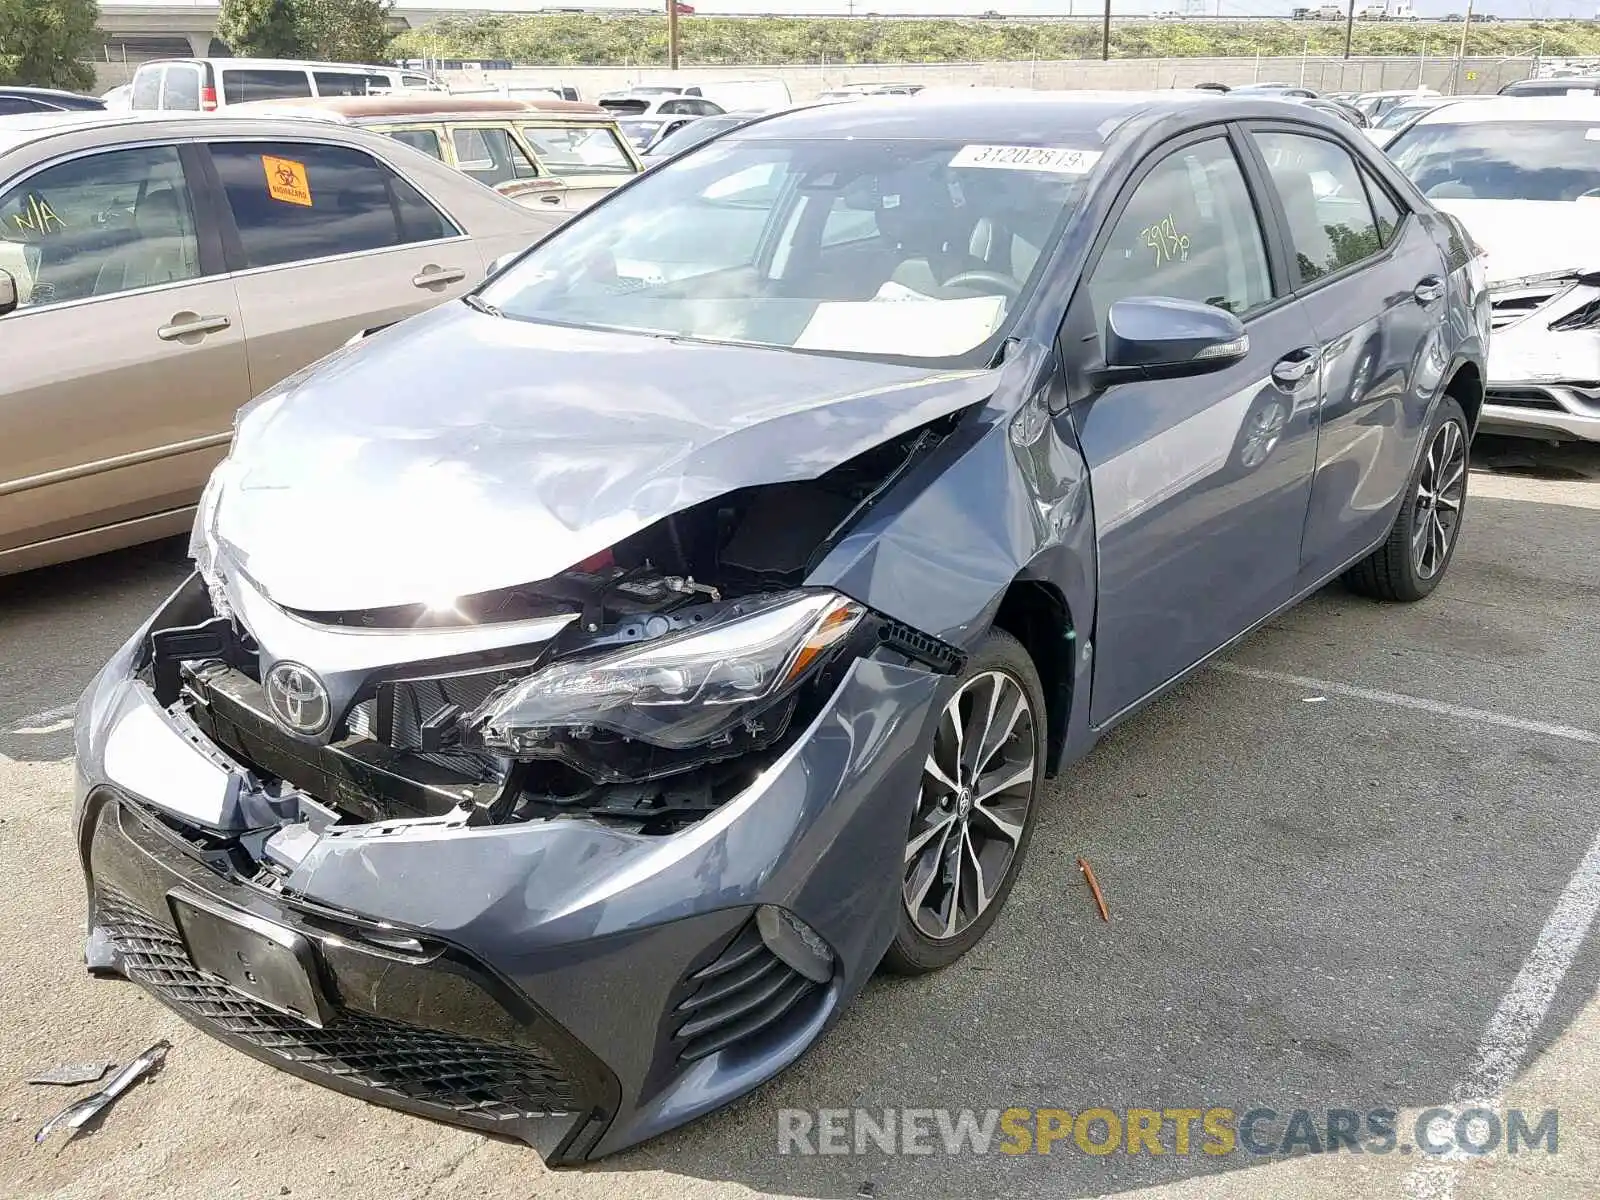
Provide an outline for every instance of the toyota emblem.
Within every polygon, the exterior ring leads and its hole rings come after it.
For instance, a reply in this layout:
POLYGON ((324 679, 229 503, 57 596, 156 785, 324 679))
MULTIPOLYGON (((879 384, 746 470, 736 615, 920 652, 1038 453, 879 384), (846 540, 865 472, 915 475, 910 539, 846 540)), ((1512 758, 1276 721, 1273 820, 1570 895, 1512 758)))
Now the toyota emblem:
POLYGON ((319 733, 328 725, 331 714, 331 702, 325 686, 313 671, 296 663, 285 661, 273 666, 266 677, 265 693, 268 706, 276 720, 284 727, 298 734, 311 735, 319 733))

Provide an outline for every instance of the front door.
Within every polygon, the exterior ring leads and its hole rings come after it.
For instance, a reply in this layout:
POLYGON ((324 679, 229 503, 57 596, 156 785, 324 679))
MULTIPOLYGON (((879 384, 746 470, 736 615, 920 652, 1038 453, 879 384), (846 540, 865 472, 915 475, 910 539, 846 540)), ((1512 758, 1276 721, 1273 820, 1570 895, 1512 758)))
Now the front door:
POLYGON ((1097 726, 1113 718, 1290 599, 1315 458, 1317 401, 1316 338, 1308 317, 1270 270, 1267 246, 1234 146, 1220 129, 1164 150, 1128 195, 1068 315, 1063 352, 1069 360, 1096 356, 1110 304, 1132 295, 1159 295, 1213 304, 1241 317, 1251 343, 1245 359, 1216 373, 1172 381, 1125 383, 1087 394, 1071 411, 1090 474, 1098 542, 1099 592, 1091 718, 1097 726))
POLYGON ((233 412, 251 397, 243 330, 233 285, 222 271, 220 248, 209 242, 203 252, 189 183, 176 146, 158 144, 87 155, 46 167, 0 190, 0 265, 15 281, 20 306, 0 320, 0 427, 0 553, 102 527, 171 513, 174 529, 226 448, 233 412))
POLYGON ((212 142, 208 147, 225 194, 232 229, 225 230, 237 268, 234 278, 247 336, 251 384, 257 394, 337 348, 361 330, 391 324, 463 293, 481 279, 484 267, 479 250, 452 221, 396 173, 362 149, 334 144, 272 140, 212 142))

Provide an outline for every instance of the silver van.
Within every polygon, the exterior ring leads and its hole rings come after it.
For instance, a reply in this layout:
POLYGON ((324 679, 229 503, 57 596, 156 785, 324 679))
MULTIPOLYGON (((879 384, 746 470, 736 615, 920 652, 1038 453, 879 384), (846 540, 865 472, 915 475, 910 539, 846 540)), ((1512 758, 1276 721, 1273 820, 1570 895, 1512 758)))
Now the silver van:
POLYGON ((132 80, 130 102, 133 110, 214 111, 243 102, 317 96, 355 96, 417 91, 444 92, 448 90, 426 72, 389 66, 274 59, 221 58, 154 60, 139 66, 132 80))

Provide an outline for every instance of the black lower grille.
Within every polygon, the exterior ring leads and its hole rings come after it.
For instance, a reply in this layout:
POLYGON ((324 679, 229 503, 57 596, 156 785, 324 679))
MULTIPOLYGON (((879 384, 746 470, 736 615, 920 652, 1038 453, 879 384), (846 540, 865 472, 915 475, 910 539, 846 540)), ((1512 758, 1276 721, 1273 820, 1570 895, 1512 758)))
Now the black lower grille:
POLYGON ((126 974, 193 1021, 244 1041, 280 1059, 405 1101, 436 1106, 492 1123, 571 1114, 578 1109, 577 1087, 551 1058, 525 1046, 505 1046, 455 1034, 424 1029, 368 1014, 342 1011, 326 1027, 316 1028, 247 999, 193 965, 176 933, 120 894, 102 888, 98 903, 99 923, 116 944, 126 974))
POLYGON ((691 991, 674 1009, 674 1018, 679 1021, 672 1037, 680 1045, 679 1058, 684 1061, 694 1061, 766 1032, 795 1010, 806 1008, 822 991, 817 983, 803 976, 771 952, 751 920, 712 963, 694 972, 687 981, 691 991))
POLYGON ((1491 388, 1486 390, 1486 399, 1488 403, 1516 407, 1560 412, 1564 411, 1562 405, 1546 391, 1536 388, 1491 388))

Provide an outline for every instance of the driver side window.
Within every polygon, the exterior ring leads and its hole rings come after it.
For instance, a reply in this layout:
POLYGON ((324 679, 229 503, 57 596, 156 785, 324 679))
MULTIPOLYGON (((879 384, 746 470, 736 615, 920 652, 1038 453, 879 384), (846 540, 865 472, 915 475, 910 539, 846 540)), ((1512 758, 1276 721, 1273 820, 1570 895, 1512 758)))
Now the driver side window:
POLYGON ((0 267, 15 278, 20 308, 77 300, 200 278, 199 251, 190 199, 176 147, 164 146, 121 150, 75 159, 44 169, 0 194, 0 267))
POLYGON ((1242 173, 1227 140, 1220 136, 1186 146, 1167 155, 1140 181, 1118 219, 1087 285, 1098 329, 1103 329, 1111 304, 1134 295, 1158 295, 1210 304, 1243 317, 1274 298, 1261 229, 1242 173))

